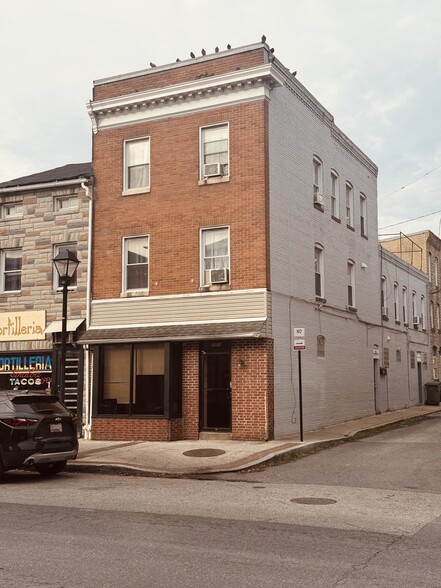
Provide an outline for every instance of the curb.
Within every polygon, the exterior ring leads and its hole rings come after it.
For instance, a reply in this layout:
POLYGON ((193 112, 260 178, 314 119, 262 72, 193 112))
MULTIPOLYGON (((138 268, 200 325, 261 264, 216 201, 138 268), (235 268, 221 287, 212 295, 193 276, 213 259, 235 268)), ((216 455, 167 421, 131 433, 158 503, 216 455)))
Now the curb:
POLYGON ((410 426, 416 424, 431 415, 440 411, 434 411, 429 413, 421 414, 397 420, 360 429, 341 436, 311 442, 284 450, 278 453, 273 453, 257 459, 251 455, 248 462, 243 463, 246 458, 242 458, 240 464, 231 463, 216 467, 202 467, 198 469, 189 469, 185 471, 163 471, 116 463, 112 464, 107 463, 74 461, 67 464, 66 471, 88 473, 97 473, 115 475, 145 477, 180 478, 192 478, 225 473, 257 471, 264 468, 282 464, 315 454, 319 451, 372 436, 385 431, 395 429, 401 426, 410 426))

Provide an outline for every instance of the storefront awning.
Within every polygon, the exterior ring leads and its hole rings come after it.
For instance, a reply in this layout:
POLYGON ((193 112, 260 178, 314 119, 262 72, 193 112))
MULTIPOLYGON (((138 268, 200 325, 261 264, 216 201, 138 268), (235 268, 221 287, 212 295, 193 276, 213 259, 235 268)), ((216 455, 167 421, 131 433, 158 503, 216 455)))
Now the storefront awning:
POLYGON ((210 323, 177 325, 113 328, 91 328, 79 338, 78 343, 83 344, 94 344, 151 341, 174 341, 220 339, 249 338, 263 338, 268 336, 266 319, 257 321, 252 321, 217 323, 210 323))
MULTIPOLYGON (((62 333, 62 320, 57 320, 59 321, 54 321, 49 324, 46 328, 44 332, 47 333, 62 333)), ((75 332, 84 321, 86 319, 68 319, 67 322, 66 332, 75 332)))

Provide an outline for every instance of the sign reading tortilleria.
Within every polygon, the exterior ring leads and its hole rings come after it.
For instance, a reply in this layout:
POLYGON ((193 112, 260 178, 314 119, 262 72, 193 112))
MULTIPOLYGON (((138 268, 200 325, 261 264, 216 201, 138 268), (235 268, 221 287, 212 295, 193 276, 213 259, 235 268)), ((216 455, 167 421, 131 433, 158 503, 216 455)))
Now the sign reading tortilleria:
POLYGON ((45 340, 44 328, 45 330, 46 315, 46 311, 27 311, 23 312, 16 312, 0 313, 0 341, 45 340))

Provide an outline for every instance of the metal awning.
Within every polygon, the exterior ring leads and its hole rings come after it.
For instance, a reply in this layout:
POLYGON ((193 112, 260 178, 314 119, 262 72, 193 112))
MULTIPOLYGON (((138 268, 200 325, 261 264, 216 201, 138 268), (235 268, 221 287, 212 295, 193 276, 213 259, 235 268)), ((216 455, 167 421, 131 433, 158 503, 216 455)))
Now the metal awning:
POLYGON ((268 337, 266 320, 253 321, 230 322, 220 323, 197 323, 181 325, 170 325, 112 328, 91 328, 79 337, 78 344, 96 344, 149 341, 175 341, 221 339, 250 338, 263 338, 268 337))
MULTIPOLYGON (((53 321, 48 325, 44 331, 46 333, 62 333, 62 323, 61 319, 56 321, 53 321)), ((86 319, 68 319, 67 322, 66 331, 71 332, 76 331, 79 327, 84 321, 86 319)))

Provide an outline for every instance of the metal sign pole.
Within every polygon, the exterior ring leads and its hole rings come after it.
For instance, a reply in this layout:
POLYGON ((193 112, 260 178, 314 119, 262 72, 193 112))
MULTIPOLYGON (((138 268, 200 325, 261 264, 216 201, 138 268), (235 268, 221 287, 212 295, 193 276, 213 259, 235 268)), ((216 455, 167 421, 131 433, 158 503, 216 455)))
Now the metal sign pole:
POLYGON ((300 436, 300 441, 303 442, 303 419, 302 396, 302 382, 301 359, 301 350, 298 350, 298 360, 299 382, 299 414, 300 436))

